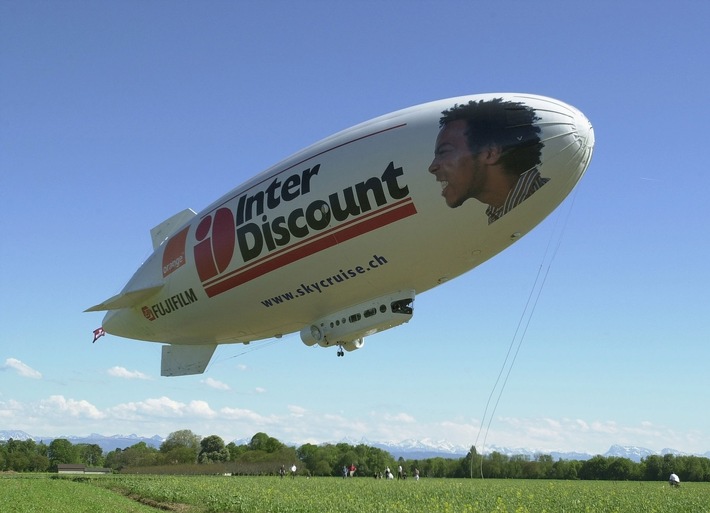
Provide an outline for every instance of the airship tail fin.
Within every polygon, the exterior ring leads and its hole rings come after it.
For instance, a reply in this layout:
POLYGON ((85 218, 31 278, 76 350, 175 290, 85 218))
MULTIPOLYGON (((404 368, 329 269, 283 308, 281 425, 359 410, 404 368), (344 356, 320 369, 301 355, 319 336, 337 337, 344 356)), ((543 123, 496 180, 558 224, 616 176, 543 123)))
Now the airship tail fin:
POLYGON ((163 286, 162 284, 125 292, 122 292, 100 303, 85 310, 85 312, 116 310, 124 308, 129 308, 137 305, 147 298, 158 292, 163 286))
POLYGON ((216 345, 166 345, 162 346, 161 376, 176 376, 200 374, 204 372, 216 348, 216 345))
POLYGON ((155 227, 150 232, 154 250, 158 248, 165 240, 176 232, 180 228, 190 221, 194 217, 196 216, 196 212, 191 209, 186 209, 174 215, 155 227))

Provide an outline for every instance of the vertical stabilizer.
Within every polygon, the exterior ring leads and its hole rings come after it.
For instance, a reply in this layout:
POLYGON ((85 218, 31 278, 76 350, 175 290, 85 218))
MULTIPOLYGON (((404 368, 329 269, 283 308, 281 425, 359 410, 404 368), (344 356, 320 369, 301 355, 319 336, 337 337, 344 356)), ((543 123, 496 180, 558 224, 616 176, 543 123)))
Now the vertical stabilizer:
POLYGON ((158 248, 161 244, 164 241, 193 218, 197 214, 191 209, 186 209, 171 217, 155 227, 150 231, 154 250, 158 248))

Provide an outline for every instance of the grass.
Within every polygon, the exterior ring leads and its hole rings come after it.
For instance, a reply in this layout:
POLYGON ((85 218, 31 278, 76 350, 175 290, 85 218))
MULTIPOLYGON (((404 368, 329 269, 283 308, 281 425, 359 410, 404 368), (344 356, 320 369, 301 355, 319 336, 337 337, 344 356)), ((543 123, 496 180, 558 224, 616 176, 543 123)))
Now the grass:
POLYGON ((5 513, 122 513, 155 513, 155 509, 107 489, 95 487, 65 479, 49 479, 50 475, 22 474, 15 474, 10 477, 3 475, 0 479, 0 512, 5 513))
POLYGON ((156 511, 155 507, 181 513, 302 513, 435 512, 463 513, 467 512, 554 513, 571 512, 710 513, 710 483, 684 483, 680 489, 673 489, 665 482, 614 482, 590 481, 421 479, 418 483, 411 479, 403 482, 368 479, 306 478, 195 476, 140 476, 130 475, 65 477, 49 476, 31 477, 22 474, 0 479, 0 512, 110 512, 114 513, 156 511))

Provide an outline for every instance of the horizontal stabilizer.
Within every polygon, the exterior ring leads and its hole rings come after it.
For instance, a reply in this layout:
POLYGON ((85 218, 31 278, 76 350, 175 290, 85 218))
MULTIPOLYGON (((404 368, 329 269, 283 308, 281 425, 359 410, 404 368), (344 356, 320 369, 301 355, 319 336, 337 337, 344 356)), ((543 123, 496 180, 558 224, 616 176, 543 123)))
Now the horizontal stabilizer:
POLYGON ((127 292, 122 292, 97 305, 91 307, 85 310, 85 312, 116 310, 124 308, 129 308, 137 305, 147 298, 157 293, 163 286, 163 284, 159 285, 131 291, 127 292))
POLYGON ((216 345, 162 345, 161 376, 176 376, 200 374, 204 372, 216 348, 216 345))
POLYGON ((150 231, 154 250, 158 248, 162 243, 164 241, 197 215, 192 209, 186 209, 171 217, 155 227, 150 231))

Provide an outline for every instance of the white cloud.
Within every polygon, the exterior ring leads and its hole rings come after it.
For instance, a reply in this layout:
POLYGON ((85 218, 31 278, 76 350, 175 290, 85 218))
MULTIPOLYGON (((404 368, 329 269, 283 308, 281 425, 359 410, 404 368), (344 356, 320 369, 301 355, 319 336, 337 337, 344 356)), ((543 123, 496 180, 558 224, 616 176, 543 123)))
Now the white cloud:
POLYGON ((215 418, 216 413, 209 405, 206 401, 198 400, 192 400, 187 406, 185 410, 186 414, 201 418, 215 418))
POLYGON ((288 408, 292 416, 298 417, 302 417, 307 411, 306 409, 298 406, 293 405, 289 405, 288 408))
POLYGON ((615 422, 611 421, 606 421, 604 422, 600 421, 596 421, 591 424, 592 431, 608 434, 614 434, 618 432, 618 428, 615 422))
POLYGON ((7 368, 14 369, 20 376, 35 379, 42 379, 42 374, 38 371, 30 367, 19 360, 14 358, 7 358, 4 367, 7 368))
POLYGON ((588 423, 581 419, 575 419, 574 421, 577 425, 582 431, 587 431, 590 429, 588 423))
POLYGON ((432 429, 433 433, 432 437, 438 436, 451 442, 466 446, 472 445, 478 434, 480 429, 480 423, 477 421, 466 422, 458 420, 453 421, 443 421, 439 423, 432 429))
POLYGON ((105 418, 105 414, 92 404, 85 400, 66 399, 63 395, 54 395, 46 399, 40 401, 39 406, 40 413, 51 416, 60 415, 68 415, 72 417, 83 417, 97 420, 105 418))
POLYGON ((489 432, 482 432, 478 441, 479 445, 485 437, 488 446, 523 448, 545 452, 554 451, 575 451, 604 454, 612 444, 629 445, 644 447, 654 450, 670 447, 686 451, 688 446, 697 447, 704 452, 703 444, 697 444, 689 432, 679 436, 670 428, 656 425, 647 421, 629 425, 610 420, 590 420, 563 418, 559 419, 514 417, 500 417, 494 419, 489 432))
POLYGON ((255 391, 257 394, 262 394, 267 392, 267 390, 265 388, 261 387, 257 387, 256 386, 255 391))
POLYGON ((131 402, 120 404, 114 407, 110 408, 110 412, 118 418, 123 419, 137 419, 144 415, 160 417, 170 417, 174 418, 183 416, 186 405, 182 403, 164 396, 159 398, 149 398, 143 401, 131 402))
POLYGON ((252 423, 257 427, 275 423, 273 418, 266 417, 251 410, 246 409, 225 407, 225 408, 220 409, 220 414, 230 421, 243 421, 252 423))
POLYGON ((630 424, 605 419, 554 418, 546 417, 495 417, 491 423, 482 425, 479 419, 458 417, 438 420, 425 420, 408 412, 372 411, 359 414, 346 410, 325 410, 288 403, 274 411, 261 404, 256 410, 234 404, 234 398, 223 397, 228 403, 215 405, 203 400, 177 400, 164 396, 123 403, 100 409, 85 400, 67 398, 61 395, 53 395, 41 401, 24 403, 13 400, 0 401, 0 419, 3 425, 35 434, 55 436, 91 432, 107 434, 140 432, 143 436, 162 435, 181 429, 188 429, 203 435, 216 434, 227 440, 249 437, 260 431, 289 444, 337 442, 345 440, 355 443, 364 438, 370 441, 437 440, 468 448, 475 443, 479 451, 489 451, 498 448, 518 448, 541 452, 560 451, 574 451, 603 454, 612 444, 633 445, 658 450, 669 447, 688 452, 703 452, 708 450, 707 433, 659 425, 645 420, 630 424))
POLYGON ((185 403, 173 400, 164 396, 157 398, 149 398, 145 400, 136 402, 123 403, 109 409, 110 414, 116 418, 121 420, 142 421, 150 421, 151 417, 156 418, 179 419, 185 419, 184 422, 190 422, 213 418, 216 414, 206 401, 199 400, 195 400, 185 403))
POLYGON ((110 369, 107 372, 110 376, 127 379, 136 379, 147 380, 151 379, 149 376, 139 371, 128 371, 125 367, 115 366, 110 369))
POLYGON ((4 402, 0 401, 0 419, 9 419, 9 421, 13 421, 16 418, 27 417, 24 413, 24 405, 15 400, 11 400, 4 402))
POLYGON ((415 422, 415 418, 411 415, 404 413, 398 413, 394 414, 385 414, 384 417, 385 421, 392 423, 402 424, 400 423, 410 424, 415 422))
POLYGON ((207 379, 201 380, 201 382, 212 388, 219 390, 223 390, 227 391, 230 390, 230 386, 227 384, 212 378, 208 377, 207 379))

